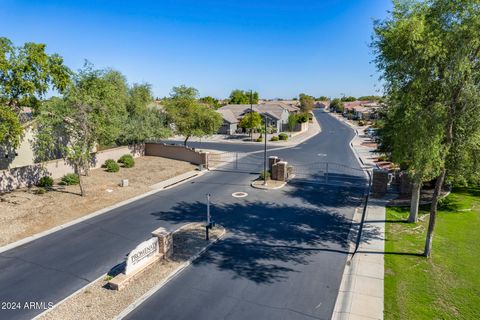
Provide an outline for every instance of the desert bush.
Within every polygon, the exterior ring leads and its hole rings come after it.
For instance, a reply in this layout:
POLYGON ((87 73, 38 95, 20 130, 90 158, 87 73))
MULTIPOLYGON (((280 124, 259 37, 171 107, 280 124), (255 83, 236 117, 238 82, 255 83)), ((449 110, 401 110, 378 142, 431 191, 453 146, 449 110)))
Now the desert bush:
POLYGON ((261 172, 259 177, 261 180, 265 180, 265 176, 267 180, 270 179, 271 174, 270 173, 268 170, 267 171, 263 171, 261 172))
POLYGON ((119 165, 113 159, 109 159, 107 160, 106 160, 103 166, 106 170, 108 172, 118 172, 120 169, 119 165))
POLYGON ((125 168, 129 168, 134 167, 135 163, 133 156, 130 154, 124 154, 126 155, 122 155, 118 161, 118 163, 122 163, 125 168))
POLYGON ((78 175, 73 173, 70 173, 63 176, 60 183, 62 185, 75 185, 79 184, 79 179, 78 175))
POLYGON ((46 193, 48 191, 44 188, 41 187, 39 188, 35 191, 35 194, 41 195, 46 193))
POLYGON ((280 133, 278 137, 279 137, 280 141, 281 140, 287 141, 288 139, 288 134, 284 133, 280 133))
POLYGON ((279 141, 279 137, 277 136, 272 136, 270 140, 271 141, 279 141))
POLYGON ((51 187, 53 186, 53 182, 54 182, 52 178, 48 176, 45 176, 41 178, 36 186, 44 188, 51 187))
POLYGON ((309 114, 307 113, 301 113, 303 114, 298 114, 298 122, 300 123, 304 123, 308 121, 309 121, 309 114))
POLYGON ((256 139, 256 142, 263 142, 263 137, 260 136, 260 137, 256 139))

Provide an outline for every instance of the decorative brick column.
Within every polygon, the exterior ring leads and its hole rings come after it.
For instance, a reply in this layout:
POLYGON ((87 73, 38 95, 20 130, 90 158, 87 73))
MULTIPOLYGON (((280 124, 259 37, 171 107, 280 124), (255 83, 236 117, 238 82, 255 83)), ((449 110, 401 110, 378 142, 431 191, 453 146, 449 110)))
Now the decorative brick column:
POLYGON ((152 236, 158 238, 159 246, 159 253, 163 255, 165 259, 167 259, 171 257, 173 253, 173 238, 172 233, 167 231, 165 228, 161 227, 152 232, 152 236))
POLYGON ((288 167, 288 162, 284 161, 278 161, 274 166, 275 169, 276 167, 276 179, 274 180, 282 181, 286 181, 288 176, 288 171, 287 173, 288 167))
POLYGON ((387 193, 388 184, 389 180, 389 173, 387 170, 381 169, 375 169, 374 168, 373 173, 372 192, 374 196, 379 197, 381 197, 387 193))
POLYGON ((280 159, 276 156, 270 156, 268 159, 268 165, 269 165, 268 167, 270 172, 274 171, 273 170, 273 165, 280 161, 280 159))

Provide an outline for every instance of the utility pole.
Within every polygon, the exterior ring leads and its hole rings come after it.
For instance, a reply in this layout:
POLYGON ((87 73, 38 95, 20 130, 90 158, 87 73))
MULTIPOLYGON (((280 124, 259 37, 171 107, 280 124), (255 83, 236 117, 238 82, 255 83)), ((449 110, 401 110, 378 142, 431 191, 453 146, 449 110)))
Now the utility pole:
POLYGON ((266 187, 267 183, 267 116, 265 113, 264 126, 264 166, 264 184, 266 187))

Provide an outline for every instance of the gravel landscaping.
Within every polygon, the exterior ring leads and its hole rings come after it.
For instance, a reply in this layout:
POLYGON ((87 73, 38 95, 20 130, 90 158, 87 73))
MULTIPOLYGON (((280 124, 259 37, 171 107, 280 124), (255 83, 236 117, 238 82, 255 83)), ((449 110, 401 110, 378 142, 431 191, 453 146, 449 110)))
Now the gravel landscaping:
POLYGON ((203 223, 193 223, 181 229, 173 235, 174 252, 171 260, 162 260, 149 267, 125 288, 121 291, 115 291, 106 288, 107 282, 107 277, 98 280, 54 308, 40 316, 39 319, 60 319, 64 320, 73 319, 111 319, 118 315, 132 303, 141 297, 152 288, 166 278, 176 269, 193 256, 198 253, 210 243, 219 238, 226 230, 222 227, 218 226, 214 229, 210 231, 210 242, 205 241, 205 231, 203 223))
POLYGON ((186 172, 194 170, 196 166, 186 162, 157 157, 146 156, 135 159, 135 166, 131 168, 121 168, 119 172, 111 173, 101 169, 90 170, 90 175, 84 178, 87 196, 83 197, 79 196, 79 186, 54 186, 55 190, 42 194, 36 194, 36 188, 18 190, 0 196, 0 224, 2 228, 0 235, 0 246, 5 245, 65 223, 151 190, 150 186, 186 172), (129 179, 129 187, 120 187, 119 184, 122 179, 129 179))

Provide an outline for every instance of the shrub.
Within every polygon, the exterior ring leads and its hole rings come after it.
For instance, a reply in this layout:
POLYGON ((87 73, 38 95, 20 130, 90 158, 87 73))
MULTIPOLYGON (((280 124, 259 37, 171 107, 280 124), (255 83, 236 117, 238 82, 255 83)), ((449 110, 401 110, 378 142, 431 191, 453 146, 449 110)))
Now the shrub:
POLYGON ((259 178, 262 180, 265 180, 265 176, 267 180, 270 179, 270 175, 271 175, 269 171, 262 171, 260 174, 259 178))
POLYGON ((272 136, 270 140, 271 141, 279 141, 279 137, 277 136, 272 136))
POLYGON ((35 194, 41 195, 46 193, 48 191, 44 188, 41 187, 39 188, 35 191, 35 194))
POLYGON ((260 136, 260 137, 256 139, 256 142, 262 142, 263 141, 263 137, 260 136))
POLYGON ((60 183, 62 185, 75 185, 79 184, 79 177, 78 175, 73 173, 70 173, 63 176, 60 183))
POLYGON ((39 187, 45 188, 48 187, 52 187, 53 185, 53 180, 52 178, 48 176, 43 176, 39 181, 37 185, 39 187))
POLYGON ((122 155, 118 161, 118 163, 122 163, 125 168, 129 168, 134 167, 135 163, 133 156, 130 154, 124 154, 126 155, 122 155))
POLYGON ((365 124, 365 122, 361 120, 358 122, 359 127, 360 126, 364 126, 365 124))
POLYGON ((279 137, 280 141, 281 140, 287 141, 288 139, 288 134, 284 133, 280 133, 278 137, 279 137))
POLYGON ((103 166, 106 170, 108 172, 118 172, 120 168, 118 164, 112 159, 107 159, 109 160, 106 160, 103 166))
POLYGON ((309 121, 309 114, 307 113, 303 113, 298 115, 298 122, 300 123, 304 123, 308 121, 309 121))

